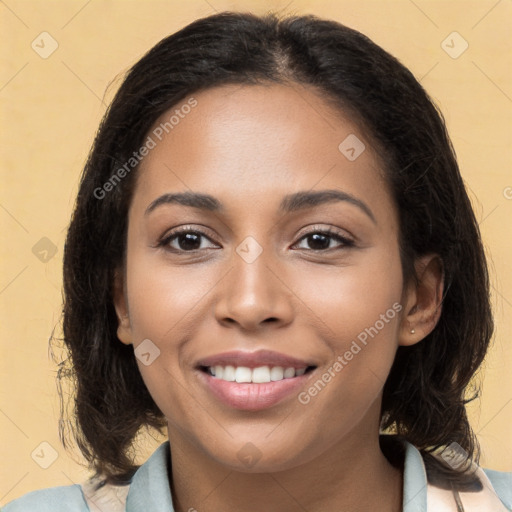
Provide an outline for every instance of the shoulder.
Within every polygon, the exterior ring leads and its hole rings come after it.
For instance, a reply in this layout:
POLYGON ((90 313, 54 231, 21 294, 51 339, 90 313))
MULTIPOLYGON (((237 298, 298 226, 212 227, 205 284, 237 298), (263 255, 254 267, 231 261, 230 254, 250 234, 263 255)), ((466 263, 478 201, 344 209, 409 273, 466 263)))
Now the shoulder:
POLYGON ((173 510, 168 478, 168 469, 170 462, 169 440, 161 445, 143 465, 136 471, 131 482, 124 485, 107 484, 104 478, 100 476, 93 476, 81 484, 49 488, 31 492, 7 504, 4 508, 0 508, 0 512, 125 512, 130 497, 132 505, 127 507, 131 510, 162 510, 162 504, 166 510, 173 510))
POLYGON ((101 483, 100 478, 92 478, 81 484, 50 488, 31 492, 7 504, 0 512, 41 512, 124 512, 127 494, 130 486, 119 486, 101 483))
POLYGON ((82 484, 82 491, 84 495, 91 512, 125 512, 126 508, 126 500, 131 484, 123 485, 119 485, 107 484, 105 480, 100 477, 92 477, 86 482, 82 484))
POLYGON ((508 509, 512 510, 512 472, 502 472, 494 470, 486 469, 484 467, 483 472, 488 479, 492 487, 501 500, 505 505, 508 509))
POLYGON ((2 512, 32 512, 37 510, 39 512, 89 512, 89 509, 84 498, 80 485, 74 484, 75 485, 57 487, 33 491, 19 498, 12 501, 2 508, 2 512))
POLYGON ((427 485, 427 499, 431 508, 437 512, 444 512, 460 510, 479 511, 508 512, 512 510, 512 473, 505 473, 489 470, 478 467, 476 474, 482 484, 482 488, 478 491, 468 492, 454 492, 434 486, 427 485))
POLYGON ((436 474, 428 470, 422 453, 412 444, 396 436, 391 436, 390 441, 399 442, 405 450, 404 465, 404 512, 422 511, 435 512, 455 512, 463 510, 472 511, 512 512, 512 473, 485 469, 476 465, 473 466, 477 482, 481 484, 465 490, 457 490, 444 478, 443 473, 436 474))

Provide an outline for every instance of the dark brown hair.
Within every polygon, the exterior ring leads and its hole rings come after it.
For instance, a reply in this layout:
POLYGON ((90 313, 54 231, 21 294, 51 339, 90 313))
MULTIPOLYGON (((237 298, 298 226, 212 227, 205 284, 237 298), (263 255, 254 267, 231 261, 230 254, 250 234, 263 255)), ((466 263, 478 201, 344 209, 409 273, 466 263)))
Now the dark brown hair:
POLYGON ((58 378, 71 378, 74 388, 74 413, 69 421, 61 421, 61 434, 64 444, 71 433, 91 468, 113 482, 128 482, 136 469, 130 451, 136 434, 144 427, 164 428, 166 421, 144 385, 131 348, 117 340, 117 320, 111 293, 115 270, 123 265, 126 244, 127 216, 137 170, 133 170, 106 193, 97 193, 142 144, 157 117, 193 93, 225 84, 286 83, 313 86, 325 98, 353 116, 365 127, 380 153, 400 219, 400 247, 405 278, 414 278, 414 258, 433 252, 442 258, 445 291, 441 317, 433 332, 421 342, 410 347, 400 347, 385 386, 382 407, 382 428, 393 430, 421 450, 429 468, 460 484, 463 474, 441 464, 428 453, 454 441, 478 462, 477 443, 465 413, 466 389, 485 355, 493 331, 487 269, 480 234, 441 114, 409 70, 364 35, 338 23, 309 16, 279 17, 225 12, 196 21, 158 43, 129 70, 102 121, 84 170, 65 246, 63 336, 70 357, 62 363, 58 378))

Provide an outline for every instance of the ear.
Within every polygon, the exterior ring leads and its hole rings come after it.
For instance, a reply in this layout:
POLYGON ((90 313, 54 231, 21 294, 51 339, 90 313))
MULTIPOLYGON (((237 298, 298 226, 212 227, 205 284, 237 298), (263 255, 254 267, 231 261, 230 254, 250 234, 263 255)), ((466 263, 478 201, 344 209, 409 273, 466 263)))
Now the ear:
POLYGON ((125 290, 125 281, 122 269, 116 269, 114 274, 113 293, 114 306, 118 320, 117 336, 122 343, 129 345, 133 343, 132 338, 132 333, 128 307, 125 290))
POLYGON ((419 342, 432 332, 437 324, 441 314, 444 285, 444 275, 442 261, 438 255, 433 254, 422 257, 416 260, 415 267, 417 279, 412 278, 404 294, 403 301, 405 305, 399 332, 398 340, 400 346, 409 346, 419 342))

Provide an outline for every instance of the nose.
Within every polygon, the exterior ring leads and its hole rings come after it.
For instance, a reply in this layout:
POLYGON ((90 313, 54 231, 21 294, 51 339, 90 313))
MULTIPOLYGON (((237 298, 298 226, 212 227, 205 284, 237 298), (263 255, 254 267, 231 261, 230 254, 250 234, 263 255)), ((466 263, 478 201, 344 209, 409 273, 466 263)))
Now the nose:
POLYGON ((293 301, 294 295, 292 291, 293 282, 288 284, 286 275, 280 269, 280 265, 266 255, 269 251, 264 250, 254 261, 248 262, 233 250, 232 266, 225 277, 217 290, 218 296, 215 306, 215 316, 218 322, 228 327, 236 326, 247 331, 263 329, 270 325, 276 328, 292 323, 294 314, 293 301))

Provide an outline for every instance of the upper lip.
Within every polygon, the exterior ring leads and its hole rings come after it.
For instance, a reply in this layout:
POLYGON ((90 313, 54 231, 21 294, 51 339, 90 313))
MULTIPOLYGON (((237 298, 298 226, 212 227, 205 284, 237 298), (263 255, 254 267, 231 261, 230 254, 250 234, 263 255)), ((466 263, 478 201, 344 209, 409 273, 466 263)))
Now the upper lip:
POLYGON ((311 362, 269 350, 259 350, 254 352, 240 351, 233 351, 225 352, 207 357, 202 359, 197 362, 197 367, 229 366, 254 368, 262 366, 280 366, 286 368, 293 367, 297 369, 304 368, 311 366, 316 366, 311 362))

